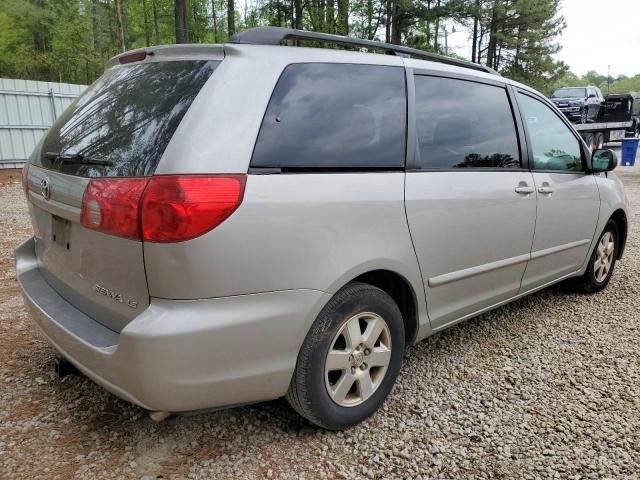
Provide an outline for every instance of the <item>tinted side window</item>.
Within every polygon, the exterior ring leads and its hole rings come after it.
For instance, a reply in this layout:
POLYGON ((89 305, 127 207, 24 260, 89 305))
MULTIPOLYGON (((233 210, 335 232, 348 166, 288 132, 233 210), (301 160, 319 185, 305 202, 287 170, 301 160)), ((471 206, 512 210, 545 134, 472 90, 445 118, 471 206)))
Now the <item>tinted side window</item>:
POLYGON ((579 142, 570 130, 564 123, 546 104, 527 95, 518 93, 518 100, 529 134, 533 156, 533 169, 542 170, 582 171, 581 151, 579 142))
POLYGON ((520 168, 520 159, 517 137, 513 116, 506 90, 502 88, 463 80, 425 76, 415 76, 416 100, 416 133, 419 145, 420 163, 423 168, 520 168))
POLYGON ((265 114, 251 163, 252 167, 351 168, 358 167, 403 167, 405 154, 406 103, 404 69, 400 67, 344 64, 292 64, 285 69, 275 88, 265 114))

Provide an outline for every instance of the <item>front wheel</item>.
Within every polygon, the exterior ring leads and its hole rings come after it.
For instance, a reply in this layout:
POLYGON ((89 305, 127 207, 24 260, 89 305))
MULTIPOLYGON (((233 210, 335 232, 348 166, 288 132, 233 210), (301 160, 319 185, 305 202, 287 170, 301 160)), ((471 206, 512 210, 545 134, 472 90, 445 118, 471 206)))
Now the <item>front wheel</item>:
POLYGON ((575 287, 580 291, 584 293, 596 293, 604 289, 608 284, 611 278, 616 262, 618 251, 618 229, 616 223, 610 220, 599 238, 595 248, 589 261, 588 268, 582 277, 577 278, 574 282, 575 287))
POLYGON ((393 299, 383 290, 367 284, 354 282, 343 288, 331 299, 318 316, 306 338, 299 353, 295 371, 286 397, 291 406, 301 415, 316 425, 331 430, 343 429, 360 422, 374 413, 384 402, 394 384, 400 369, 405 345, 405 335, 402 314, 393 299))

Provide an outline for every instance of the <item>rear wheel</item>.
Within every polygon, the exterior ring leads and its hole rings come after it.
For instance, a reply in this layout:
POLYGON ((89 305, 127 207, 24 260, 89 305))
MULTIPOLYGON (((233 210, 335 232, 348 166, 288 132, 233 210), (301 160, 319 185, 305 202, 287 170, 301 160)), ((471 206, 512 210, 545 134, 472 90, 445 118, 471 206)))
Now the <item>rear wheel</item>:
POLYGON ((604 289, 608 284, 611 278, 615 265, 618 252, 618 241, 619 237, 617 225, 614 221, 610 220, 599 238, 595 248, 589 261, 588 267, 583 276, 576 279, 573 283, 577 290, 586 293, 596 293, 604 289))
POLYGON ((391 297, 381 289, 362 283, 351 283, 341 290, 331 299, 319 315, 307 336, 299 353, 296 368, 286 397, 291 406, 301 415, 317 425, 332 430, 347 428, 369 417, 381 406, 393 387, 400 368, 405 344, 403 319, 400 311, 391 297))

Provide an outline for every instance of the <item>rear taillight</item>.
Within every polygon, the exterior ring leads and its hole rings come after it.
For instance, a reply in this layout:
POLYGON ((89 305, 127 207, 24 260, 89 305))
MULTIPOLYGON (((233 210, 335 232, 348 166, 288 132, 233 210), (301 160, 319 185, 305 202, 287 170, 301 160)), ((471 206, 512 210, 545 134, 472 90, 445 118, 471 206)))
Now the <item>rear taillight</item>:
POLYGON ((246 177, 242 175, 232 175, 230 176, 162 176, 152 177, 143 198, 141 231, 143 240, 158 242, 177 242, 191 239, 206 233, 220 224, 236 210, 242 201, 246 177))
POLYGON ((22 178, 22 184, 25 195, 28 197, 29 188, 28 185, 28 174, 29 164, 26 162, 23 166, 21 174, 22 178))
POLYGON ((242 202, 246 177, 242 175, 188 175, 184 176, 156 176, 148 178, 96 179, 90 181, 83 198, 81 222, 85 227, 128 238, 157 242, 177 242, 192 239, 205 233, 216 227, 232 214, 242 202))
POLYGON ((148 178, 128 178, 114 179, 109 178, 105 179, 92 179, 85 190, 82 203, 81 224, 86 227, 106 233, 133 239, 140 239, 139 230, 139 222, 140 200, 149 180, 148 178))

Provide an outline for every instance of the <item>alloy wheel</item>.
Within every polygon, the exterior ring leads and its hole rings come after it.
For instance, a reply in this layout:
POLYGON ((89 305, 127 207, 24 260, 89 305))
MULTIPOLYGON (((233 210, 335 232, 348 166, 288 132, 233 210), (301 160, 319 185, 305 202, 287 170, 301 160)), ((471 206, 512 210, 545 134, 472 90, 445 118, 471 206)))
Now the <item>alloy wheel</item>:
POLYGON ((343 407, 351 407, 361 404, 371 397, 380 385, 386 373, 391 360, 391 335, 386 321, 379 315, 369 312, 355 314, 344 322, 333 340, 325 361, 325 383, 328 394, 334 402, 343 407))
POLYGON ((596 258, 594 262, 594 274, 596 281, 600 283, 604 282, 611 269, 615 247, 614 235, 608 231, 604 233, 599 242, 597 248, 596 258))

